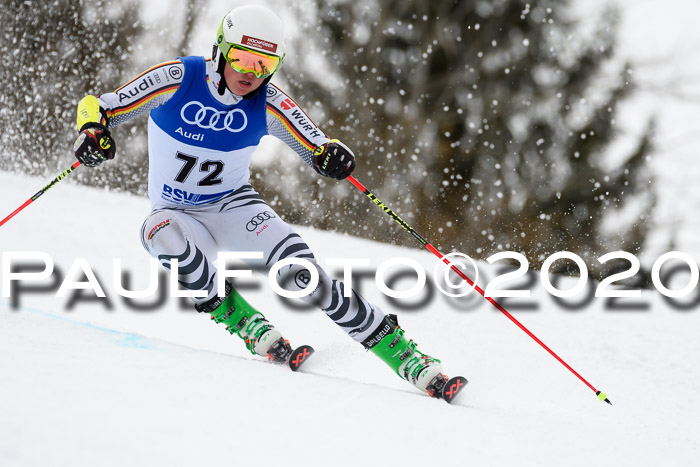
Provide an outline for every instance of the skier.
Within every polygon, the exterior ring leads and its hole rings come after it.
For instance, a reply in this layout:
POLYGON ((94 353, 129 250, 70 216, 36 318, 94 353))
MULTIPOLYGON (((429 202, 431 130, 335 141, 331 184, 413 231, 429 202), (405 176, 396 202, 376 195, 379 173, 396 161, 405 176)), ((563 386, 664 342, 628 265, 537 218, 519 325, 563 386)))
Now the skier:
MULTIPOLYGON (((261 197, 248 182, 250 159, 264 134, 280 138, 320 175, 341 181, 355 170, 355 155, 344 143, 327 137, 289 96, 270 81, 285 57, 285 36, 283 23, 275 13, 261 6, 241 6, 226 14, 219 27, 211 60, 192 55, 156 65, 111 93, 85 97, 79 102, 77 121, 79 136, 74 146, 76 157, 83 165, 94 167, 115 157, 116 147, 110 131, 123 122, 148 113, 149 193, 152 209, 141 230, 143 247, 166 268, 177 258, 179 283, 186 289, 203 292, 205 296, 193 298, 197 312, 208 313, 215 322, 225 324, 228 331, 241 337, 249 351, 277 362, 286 362, 293 349, 263 314, 248 303, 227 281, 225 291, 219 292, 217 271, 213 264, 219 251, 262 251, 267 267, 287 258, 305 258, 319 271, 319 286, 302 300, 321 308, 348 335, 385 361, 399 376, 436 398, 447 380, 439 361, 418 350, 415 342, 406 338, 394 315, 388 315, 353 291, 346 297, 344 283, 327 276, 304 241, 261 197)), ((297 263, 280 268, 278 282, 289 292, 304 290, 309 271, 297 263)))

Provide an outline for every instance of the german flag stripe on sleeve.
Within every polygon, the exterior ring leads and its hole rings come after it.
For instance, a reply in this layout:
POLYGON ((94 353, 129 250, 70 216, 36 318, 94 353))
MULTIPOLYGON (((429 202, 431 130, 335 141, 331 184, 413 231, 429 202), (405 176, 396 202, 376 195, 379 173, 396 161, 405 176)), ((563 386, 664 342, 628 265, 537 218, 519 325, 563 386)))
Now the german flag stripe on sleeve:
POLYGON ((312 143, 302 134, 298 131, 291 121, 284 116, 280 111, 270 104, 268 102, 267 108, 267 112, 275 116, 285 127, 294 138, 301 144, 308 149, 313 152, 316 146, 312 143))
POLYGON ((303 146, 313 152, 317 145, 309 137, 325 137, 325 135, 297 103, 291 97, 275 86, 271 85, 282 94, 276 96, 272 99, 268 99, 267 106, 267 112, 272 115, 281 122, 290 134, 303 146))
POLYGON ((307 119, 316 127, 319 127, 315 123, 298 104, 296 101, 278 87, 275 86, 280 92, 296 106, 306 118, 307 119))
POLYGON ((108 117, 111 118, 131 112, 145 105, 156 97, 176 92, 181 84, 179 83, 167 87, 158 89, 157 89, 140 97, 137 101, 129 103, 128 105, 121 107, 117 107, 107 112, 108 117))
POLYGON ((175 61, 171 61, 158 64, 145 71, 130 81, 118 88, 114 91, 117 93, 137 81, 145 75, 159 68, 173 65, 177 65, 183 63, 178 60, 173 60, 175 61))

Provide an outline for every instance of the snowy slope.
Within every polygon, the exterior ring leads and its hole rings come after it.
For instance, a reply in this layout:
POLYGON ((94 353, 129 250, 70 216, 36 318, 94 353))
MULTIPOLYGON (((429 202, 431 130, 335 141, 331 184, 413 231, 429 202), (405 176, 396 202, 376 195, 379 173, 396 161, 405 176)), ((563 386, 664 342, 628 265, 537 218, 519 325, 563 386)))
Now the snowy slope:
MULTIPOLYGON (((20 292, 18 309, 12 310, 9 297, 0 301, 0 466, 183 465, 380 465, 574 466, 583 465, 693 465, 700 451, 695 429, 700 418, 700 341, 697 337, 700 314, 696 309, 682 312, 668 307, 655 292, 643 294, 648 311, 611 312, 595 300, 579 311, 567 311, 537 287, 533 287, 534 310, 513 313, 593 384, 608 393, 615 406, 600 403, 592 392, 509 321, 482 300, 471 306, 453 304, 437 293, 414 312, 388 302, 369 278, 360 283, 362 293, 387 311, 397 313, 407 332, 427 351, 442 359, 448 374, 465 373, 471 383, 456 407, 417 393, 346 336, 319 311, 293 311, 268 289, 264 278, 249 279, 246 294, 295 343, 309 343, 318 350, 302 375, 251 357, 239 341, 211 322, 172 299, 150 311, 135 311, 117 295, 112 284, 112 262, 117 257, 134 276, 133 290, 147 285, 149 258, 139 244, 138 231, 149 209, 145 199, 71 185, 67 179, 0 229, 3 260, 12 252, 41 251, 51 256, 63 277, 77 258, 83 258, 95 273, 110 302, 79 299, 70 310, 70 297, 55 298, 56 286, 49 292, 20 292)), ((399 256, 417 260, 430 274, 436 261, 429 252, 399 248, 298 227, 322 263, 337 252, 330 246, 341 240, 349 255, 371 257, 370 274, 384 261, 399 256)), ((0 218, 13 210, 47 181, 0 173, 0 218)), ((493 277, 493 268, 480 264, 482 272, 493 277)), ((327 268, 339 277, 343 271, 327 268)))

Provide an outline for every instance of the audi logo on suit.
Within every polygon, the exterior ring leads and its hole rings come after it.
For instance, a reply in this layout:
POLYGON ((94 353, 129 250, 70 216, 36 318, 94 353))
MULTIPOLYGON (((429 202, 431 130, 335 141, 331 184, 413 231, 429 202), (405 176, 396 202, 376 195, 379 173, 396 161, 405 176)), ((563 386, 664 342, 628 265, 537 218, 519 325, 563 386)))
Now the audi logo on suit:
POLYGON ((201 102, 195 101, 191 101, 183 106, 181 110, 181 118, 185 123, 196 126, 203 129, 211 129, 215 131, 221 131, 225 129, 233 133, 237 133, 243 130, 247 127, 248 122, 246 113, 240 109, 234 109, 230 111, 220 111, 212 107, 204 106, 201 102), (235 126, 233 125, 236 114, 242 115, 242 122, 235 126), (197 110, 189 110, 192 107, 197 110))
POLYGON ((256 231, 256 228, 268 220, 277 217, 269 211, 264 211, 252 218, 246 225, 246 229, 250 232, 256 231))

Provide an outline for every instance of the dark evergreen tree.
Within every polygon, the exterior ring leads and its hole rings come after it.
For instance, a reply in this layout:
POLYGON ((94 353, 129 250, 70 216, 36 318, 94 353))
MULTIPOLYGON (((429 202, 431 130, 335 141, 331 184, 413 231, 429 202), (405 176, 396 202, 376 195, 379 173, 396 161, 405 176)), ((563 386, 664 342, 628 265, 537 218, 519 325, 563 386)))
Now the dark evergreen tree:
MULTIPOLYGON (((72 144, 76 137, 76 110, 78 101, 85 95, 115 89, 121 82, 135 43, 142 28, 138 20, 137 4, 130 2, 119 3, 100 0, 90 2, 82 0, 54 0, 49 2, 5 0, 0 9, 0 125, 3 129, 0 147, 0 169, 39 175, 47 175, 66 168, 73 161, 72 144)), ((143 140, 129 138, 128 124, 118 143, 120 163, 93 171, 77 171, 72 178, 96 185, 118 188, 130 188, 142 185, 145 178, 145 165, 142 158, 128 157, 134 153, 143 154, 143 140)))
MULTIPOLYGON (((535 267, 554 251, 568 250, 580 254, 593 267, 599 254, 618 249, 634 252, 642 246, 647 228, 643 215, 654 203, 644 162, 652 134, 653 124, 626 157, 613 164, 604 156, 616 137, 615 111, 632 89, 627 63, 614 56, 616 17, 614 10, 600 11, 596 27, 585 31, 572 16, 565 0, 434 0, 364 0, 327 3, 317 0, 318 19, 303 21, 301 39, 291 46, 302 49, 309 62, 289 63, 283 70, 303 105, 320 103, 326 132, 355 148, 360 163, 356 175, 416 229, 445 250, 455 249, 482 258, 502 249, 523 252, 535 267), (605 229, 605 222, 626 209, 631 199, 641 200, 625 212, 630 220, 605 229), (325 55, 325 63, 309 49, 315 47, 325 55)), ((281 202, 281 211, 297 222, 321 212, 316 225, 412 246, 412 238, 395 226, 387 227, 391 220, 373 212, 372 206, 346 186, 318 181, 305 196, 321 200, 308 207, 281 202)), ((292 196, 289 184, 270 184, 264 190, 271 199, 292 196)))
MULTIPOLYGON (((592 268, 599 253, 622 249, 634 252, 643 244, 647 228, 644 217, 654 202, 644 161, 649 149, 653 125, 626 156, 605 157, 616 137, 615 110, 632 90, 627 64, 614 55, 616 16, 613 10, 601 11, 595 28, 581 28, 564 1, 544 0, 401 0, 340 0, 332 3, 308 0, 317 7, 286 3, 301 30, 290 47, 300 53, 296 59, 291 53, 280 73, 293 85, 292 93, 330 134, 355 148, 359 161, 357 176, 420 232, 443 250, 455 249, 483 258, 501 249, 524 252, 535 267, 554 251, 571 250, 588 259, 592 268), (621 212, 625 221, 609 222, 621 212)), ((5 0, 0 14, 0 169, 45 175, 61 170, 73 160, 70 147, 75 135, 75 108, 82 95, 113 90, 134 73, 130 58, 142 30, 133 2, 57 0, 48 3, 5 0)), ((273 164, 255 170, 256 185, 288 221, 344 231, 382 241, 411 245, 414 241, 346 183, 326 182, 296 160, 299 170, 288 171, 289 165, 273 164)), ((145 132, 130 130, 138 121, 120 126, 117 139, 119 164, 106 164, 94 171, 78 171, 72 179, 144 194, 146 185, 145 132)), ((192 36, 187 28, 181 38, 167 43, 183 51, 192 36)), ((201 0, 187 0, 188 11, 195 11, 201 0)), ((279 157, 296 157, 282 150, 279 157)))

